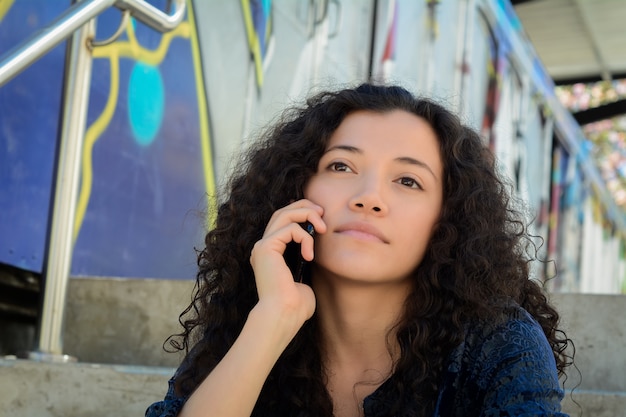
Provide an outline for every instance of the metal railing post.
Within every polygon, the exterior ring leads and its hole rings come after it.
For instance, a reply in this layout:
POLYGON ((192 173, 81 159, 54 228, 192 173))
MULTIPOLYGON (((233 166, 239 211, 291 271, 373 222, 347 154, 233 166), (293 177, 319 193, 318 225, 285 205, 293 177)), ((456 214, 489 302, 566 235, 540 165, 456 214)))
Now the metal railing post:
POLYGON ((74 34, 71 41, 65 95, 56 183, 53 204, 47 259, 44 274, 44 299, 41 318, 39 341, 39 354, 62 355, 62 327, 68 280, 70 273, 73 245, 73 231, 80 179, 80 165, 87 114, 92 68, 92 61, 88 43, 95 33, 95 20, 92 19, 74 34))

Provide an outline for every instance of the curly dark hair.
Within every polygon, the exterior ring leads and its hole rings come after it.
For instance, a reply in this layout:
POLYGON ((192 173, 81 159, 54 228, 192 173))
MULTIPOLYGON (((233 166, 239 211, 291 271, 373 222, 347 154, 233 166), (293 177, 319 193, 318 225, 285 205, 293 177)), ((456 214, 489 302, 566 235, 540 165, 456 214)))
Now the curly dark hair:
MULTIPOLYGON (((276 210, 303 197, 303 188, 313 174, 332 134, 349 113, 359 110, 386 112, 401 109, 425 119, 437 134, 444 166, 443 205, 441 216, 424 258, 414 273, 413 288, 405 303, 404 314, 395 328, 401 354, 394 368, 394 380, 398 382, 396 404, 389 411, 390 415, 410 404, 423 404, 421 416, 432 414, 440 377, 447 355, 463 340, 463 326, 471 320, 496 320, 502 316, 503 306, 512 301, 526 309, 540 324, 553 350, 560 375, 571 362, 566 350, 570 341, 558 327, 559 315, 549 303, 540 283, 529 278, 529 247, 534 248, 521 211, 496 173, 494 157, 476 132, 462 124, 457 116, 433 101, 416 97, 401 87, 363 84, 355 88, 317 94, 301 106, 290 109, 249 150, 234 171, 228 186, 228 197, 219 204, 216 223, 206 236, 205 247, 198 255, 199 268, 193 301, 179 318, 184 330, 168 339, 174 348, 188 353, 177 374, 175 387, 178 395, 190 395, 224 356, 239 334, 250 311, 258 300, 253 272, 249 260, 252 247, 261 237, 269 219, 276 210)), ((273 368, 258 399, 253 415, 332 416, 332 401, 325 387, 325 377, 319 345, 318 323, 315 314, 301 329, 273 368)), ((288 264, 296 265, 298 252, 289 248, 285 255, 288 264)))

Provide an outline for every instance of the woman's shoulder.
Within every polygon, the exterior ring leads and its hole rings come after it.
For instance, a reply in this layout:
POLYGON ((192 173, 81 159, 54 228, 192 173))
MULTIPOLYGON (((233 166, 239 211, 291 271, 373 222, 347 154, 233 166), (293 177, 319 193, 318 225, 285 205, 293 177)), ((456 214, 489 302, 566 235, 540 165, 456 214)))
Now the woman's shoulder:
POLYGON ((503 340, 517 342, 516 336, 530 337, 529 342, 537 342, 537 339, 544 340, 545 336, 543 329, 536 319, 526 310, 515 302, 509 302, 497 309, 498 313, 492 317, 487 319, 478 319, 470 321, 467 325, 465 339, 476 344, 490 342, 498 343, 503 340))
POLYGON ((466 325, 464 338, 456 353, 464 356, 464 361, 469 361, 475 364, 489 365, 490 362, 500 361, 513 356, 517 357, 532 356, 534 360, 556 366, 551 347, 541 326, 531 314, 516 303, 510 302, 498 309, 498 314, 488 319, 476 319, 471 321, 466 325))
POLYGON ((500 310, 500 313, 491 319, 473 320, 467 324, 463 341, 450 355, 446 366, 438 403, 439 415, 490 415, 511 416, 515 415, 562 416, 559 403, 563 396, 558 379, 553 351, 540 325, 529 312, 515 304, 509 304, 500 310))

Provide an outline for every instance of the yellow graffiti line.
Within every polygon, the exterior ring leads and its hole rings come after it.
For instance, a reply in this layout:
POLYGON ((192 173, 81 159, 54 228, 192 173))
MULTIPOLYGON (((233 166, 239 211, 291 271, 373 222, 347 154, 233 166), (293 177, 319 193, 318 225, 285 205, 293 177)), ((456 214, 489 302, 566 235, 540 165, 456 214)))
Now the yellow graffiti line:
POLYGON ((263 85, 263 78, 262 63, 260 43, 258 37, 255 32, 248 0, 241 0, 242 10, 243 8, 244 19, 248 41, 249 46, 253 54, 256 74, 257 86, 260 87, 263 85))
POLYGON ((174 30, 164 34, 158 47, 152 51, 140 46, 134 34, 132 23, 128 24, 126 29, 130 42, 118 42, 94 48, 92 58, 108 58, 110 62, 110 75, 111 79, 109 95, 104 110, 95 122, 90 126, 85 135, 85 140, 82 158, 82 175, 81 188, 79 196, 73 235, 75 240, 79 234, 90 199, 93 177, 92 156, 93 146, 112 119, 118 99, 119 89, 119 57, 125 57, 134 58, 142 62, 155 66, 160 64, 164 58, 173 38, 177 36, 188 38, 190 29, 188 22, 183 22, 174 30))
POLYGON ((135 21, 133 17, 133 21, 128 21, 125 29, 129 42, 138 48, 139 48, 139 43, 137 40, 135 33, 135 25, 131 22, 135 21))
POLYGON ((147 64, 155 66, 159 65, 163 60, 174 37, 189 38, 190 30, 190 25, 186 22, 182 22, 177 28, 172 31, 166 33, 162 36, 160 44, 155 50, 151 50, 141 47, 134 36, 134 30, 127 28, 127 32, 129 36, 129 41, 121 41, 106 45, 94 48, 93 53, 93 58, 102 58, 110 56, 114 53, 120 57, 132 58, 147 64))
POLYGON ((200 50, 198 40, 198 36, 195 24, 195 18, 190 0, 187 3, 192 36, 191 37, 191 45, 195 80, 198 111, 198 116, 200 128, 200 141, 206 190, 208 195, 208 227, 211 228, 215 225, 217 210, 217 205, 213 161, 210 136, 205 84, 202 70, 200 50))
POLYGON ((0 0, 0 23, 1 23, 6 14, 11 7, 14 2, 14 0, 0 0))
POLYGON ((90 198, 93 177, 92 162, 92 153, 94 144, 109 124, 114 114, 118 98, 119 84, 119 58, 113 49, 110 59, 110 93, 103 111, 95 122, 90 126, 85 135, 85 139, 82 157, 82 177, 80 194, 79 195, 73 236, 75 241, 81 228, 90 198))

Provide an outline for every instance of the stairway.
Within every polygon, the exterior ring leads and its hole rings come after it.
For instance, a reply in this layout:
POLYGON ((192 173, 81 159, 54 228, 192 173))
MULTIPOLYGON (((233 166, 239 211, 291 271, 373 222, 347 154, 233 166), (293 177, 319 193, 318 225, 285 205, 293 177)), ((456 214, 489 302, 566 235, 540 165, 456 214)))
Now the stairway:
MULTIPOLYGON (((69 285, 64 336, 64 352, 79 360, 74 363, 54 363, 10 358, 0 359, 0 408, 2 416, 29 417, 64 417, 142 416, 148 405, 163 398, 168 381, 182 357, 179 353, 165 353, 161 347, 168 336, 179 331, 178 315, 189 302, 193 283, 189 281, 119 279, 111 278, 72 278, 69 285)), ((626 309, 626 296, 559 294, 552 297, 562 315, 564 327, 576 345, 576 363, 583 377, 572 371, 565 385, 567 393, 562 406, 571 416, 622 417, 626 415, 626 327, 623 313, 626 309)))

